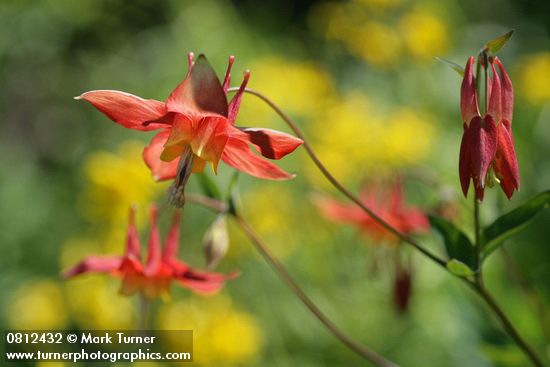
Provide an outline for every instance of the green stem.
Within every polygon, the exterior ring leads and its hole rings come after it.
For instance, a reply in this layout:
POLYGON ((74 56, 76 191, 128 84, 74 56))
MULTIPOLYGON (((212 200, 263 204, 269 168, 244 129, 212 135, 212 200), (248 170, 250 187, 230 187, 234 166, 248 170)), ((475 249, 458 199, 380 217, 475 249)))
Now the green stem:
POLYGON ((471 283, 477 294, 481 297, 494 313, 500 321, 504 329, 507 333, 530 360, 535 367, 544 367, 543 362, 530 345, 523 339, 510 320, 495 300, 482 283, 477 282, 475 283, 471 283))
POLYGON ((476 281, 482 283, 482 279, 481 254, 481 234, 480 217, 479 212, 480 214, 480 202, 477 200, 476 195, 473 195, 474 199, 474 237, 475 243, 474 241, 475 255, 475 265, 474 263, 476 277, 476 281))
POLYGON ((495 300, 487 290, 483 282, 481 250, 482 243, 481 239, 480 210, 480 203, 474 195, 474 222, 476 267, 475 281, 469 282, 474 288, 476 292, 487 304, 498 318, 507 334, 509 335, 536 367, 543 367, 542 361, 527 342, 523 339, 510 320, 495 300))
POLYGON ((139 293, 139 312, 138 329, 142 331, 144 330, 148 330, 149 328, 150 300, 146 298, 143 294, 139 293))
MULTIPOLYGON (((340 192, 364 211, 368 215, 377 222, 384 228, 404 242, 412 246, 417 250, 440 266, 446 268, 446 261, 438 257, 423 247, 412 238, 397 229, 377 215, 361 201, 358 197, 353 194, 338 181, 330 172, 319 159, 302 132, 292 120, 276 105, 268 98, 259 92, 246 88, 245 92, 253 95, 259 98, 271 107, 277 113, 296 135, 303 141, 303 145, 311 159, 328 181, 340 192)), ((236 91, 236 88, 231 88, 227 91, 236 91)))

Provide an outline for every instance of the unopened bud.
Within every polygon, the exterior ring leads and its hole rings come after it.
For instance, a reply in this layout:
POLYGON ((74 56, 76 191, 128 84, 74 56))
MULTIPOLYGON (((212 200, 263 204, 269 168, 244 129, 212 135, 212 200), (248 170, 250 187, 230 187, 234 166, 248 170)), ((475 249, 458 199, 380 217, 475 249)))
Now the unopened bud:
POLYGON ((212 270, 216 267, 226 254, 229 246, 229 239, 227 227, 226 215, 219 215, 216 219, 209 227, 203 239, 203 246, 207 264, 207 270, 212 270))
POLYGON ((399 313, 405 313, 408 309, 410 298, 412 294, 412 278, 410 272, 402 270, 398 271, 394 280, 393 289, 393 298, 396 309, 399 313))

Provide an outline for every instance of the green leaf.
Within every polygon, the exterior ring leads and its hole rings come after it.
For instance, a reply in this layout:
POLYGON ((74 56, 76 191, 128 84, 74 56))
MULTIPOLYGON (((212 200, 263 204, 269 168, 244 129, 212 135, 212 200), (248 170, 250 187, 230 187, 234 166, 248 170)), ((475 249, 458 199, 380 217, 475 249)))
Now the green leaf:
POLYGON ((509 41, 512 36, 515 30, 511 30, 505 34, 490 41, 486 43, 484 49, 489 51, 490 53, 495 54, 503 48, 505 44, 509 41))
POLYGON ((445 64, 455 71, 462 77, 464 77, 464 68, 458 64, 454 62, 443 58, 437 57, 435 57, 435 59, 445 64))
POLYGON ((482 254, 486 257, 499 247, 507 239, 524 229, 533 219, 540 212, 550 206, 550 190, 538 194, 530 199, 522 205, 495 220, 492 224, 483 229, 482 234, 482 254))
POLYGON ((216 183, 205 173, 201 173, 196 175, 198 178, 199 184, 203 194, 211 198, 221 200, 222 197, 219 189, 216 183))
POLYGON ((453 260, 448 261, 446 265, 447 269, 453 274, 462 277, 467 277, 471 276, 475 274, 473 270, 465 264, 455 259, 451 259, 453 260))
POLYGON ((443 218, 431 215, 429 217, 431 226, 441 234, 448 255, 450 259, 456 260, 470 267, 475 267, 475 257, 474 248, 467 236, 452 223, 443 218))

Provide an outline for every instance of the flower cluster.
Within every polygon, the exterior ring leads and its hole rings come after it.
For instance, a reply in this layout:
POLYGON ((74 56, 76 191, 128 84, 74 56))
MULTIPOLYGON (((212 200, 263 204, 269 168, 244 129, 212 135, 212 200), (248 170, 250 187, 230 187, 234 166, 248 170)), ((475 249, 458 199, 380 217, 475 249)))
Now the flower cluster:
POLYGON ((460 149, 459 166, 460 181, 463 193, 466 197, 469 187, 471 177, 473 181, 477 200, 483 200, 485 186, 492 186, 494 180, 500 184, 508 199, 512 196, 514 191, 519 189, 519 170, 512 136, 513 92, 512 83, 501 62, 497 57, 489 57, 488 61, 492 71, 492 77, 488 77, 487 92, 486 113, 482 116, 479 109, 477 85, 481 81, 476 79, 473 73, 474 57, 470 57, 466 65, 461 90, 461 99, 460 103, 464 130, 460 149), (498 68, 498 73, 495 67, 495 63, 498 68))

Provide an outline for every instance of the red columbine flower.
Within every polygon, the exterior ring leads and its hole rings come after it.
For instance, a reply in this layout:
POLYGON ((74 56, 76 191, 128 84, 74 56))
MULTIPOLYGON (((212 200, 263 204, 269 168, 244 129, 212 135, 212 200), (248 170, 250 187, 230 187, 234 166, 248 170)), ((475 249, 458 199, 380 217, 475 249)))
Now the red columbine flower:
MULTIPOLYGON (((429 228, 429 223, 427 217, 421 210, 407 206, 403 200, 403 192, 401 184, 395 181, 391 187, 372 185, 366 186, 362 191, 360 196, 363 203, 382 219, 401 232, 406 234, 414 232, 426 232, 429 228)), ((335 221, 351 223, 359 227, 364 233, 369 235, 376 240, 386 239, 391 241, 395 240, 395 236, 390 233, 370 216, 357 206, 353 204, 343 203, 333 200, 324 199, 319 202, 321 209, 326 217, 335 221)))
MULTIPOLYGON (((361 201, 383 220, 396 229, 404 234, 417 233, 423 233, 429 231, 429 222, 427 216, 419 209, 407 206, 404 202, 402 184, 398 180, 389 185, 371 184, 363 188, 360 195, 361 201)), ((371 217, 355 204, 343 203, 335 200, 323 199, 318 202, 324 215, 334 221, 354 224, 365 234, 371 237, 375 241, 385 241, 390 244, 396 244, 397 237, 389 232, 371 217)), ((393 247, 394 253, 393 281, 392 302, 398 312, 403 313, 407 311, 412 293, 412 266, 405 264, 401 264, 401 247, 393 247)), ((373 259, 376 265, 376 254, 373 259)))
POLYGON ((251 72, 246 71, 240 88, 229 104, 226 97, 230 79, 230 72, 235 57, 229 57, 229 65, 222 85, 204 55, 200 55, 193 63, 193 54, 189 53, 189 71, 185 79, 174 89, 165 102, 142 98, 123 92, 107 90, 97 90, 84 93, 76 99, 85 99, 112 120, 127 128, 144 131, 161 129, 144 151, 143 156, 146 163, 151 170, 156 180, 175 179, 172 191, 172 199, 174 203, 181 206, 184 201, 183 190, 191 172, 202 172, 207 161, 211 163, 215 173, 220 159, 230 166, 259 178, 277 180, 288 179, 294 177, 267 160, 251 152, 250 145, 254 146, 261 155, 270 159, 279 159, 290 153, 303 143, 300 139, 284 133, 268 129, 248 128, 239 128, 234 125, 244 91, 251 72))
POLYGON ((478 201, 483 199, 485 186, 492 186, 493 180, 499 183, 507 197, 511 198, 514 191, 519 189, 519 171, 514 146, 511 126, 513 110, 513 89, 511 81, 498 57, 489 58, 492 74, 488 84, 489 99, 486 114, 482 117, 479 112, 475 78, 473 72, 474 57, 470 57, 467 62, 461 89, 461 110, 464 129, 460 150, 459 167, 459 172, 462 190, 466 197, 470 183, 470 178, 472 178, 478 201), (498 67, 500 74, 495 70, 495 63, 498 67))
POLYGON ((179 243, 179 214, 175 211, 172 226, 165 242, 164 250, 161 249, 160 237, 157 225, 157 208, 151 208, 151 227, 148 248, 148 255, 146 263, 142 263, 140 255, 140 243, 135 223, 135 209, 131 208, 127 236, 126 251, 123 256, 102 257, 98 256, 90 256, 64 273, 64 277, 68 278, 88 272, 105 273, 122 278, 121 294, 131 295, 139 291, 148 298, 154 298, 168 293, 172 281, 176 281, 181 285, 195 292, 205 294, 216 292, 222 287, 225 281, 235 278, 239 273, 222 274, 206 272, 193 269, 185 263, 177 259, 179 243))

